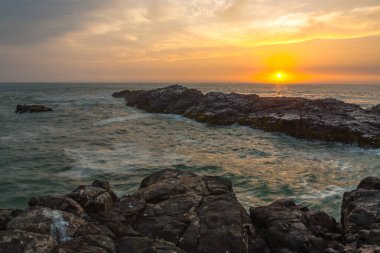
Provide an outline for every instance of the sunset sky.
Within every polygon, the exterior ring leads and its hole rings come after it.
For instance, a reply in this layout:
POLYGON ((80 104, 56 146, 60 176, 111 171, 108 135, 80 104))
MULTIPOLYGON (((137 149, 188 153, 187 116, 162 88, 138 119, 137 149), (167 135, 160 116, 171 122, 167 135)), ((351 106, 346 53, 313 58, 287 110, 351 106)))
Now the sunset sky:
POLYGON ((233 0, 35 0, 0 0, 0 81, 5 82, 243 82, 270 83, 281 82, 292 83, 371 83, 380 84, 380 0, 374 0, 233 0))

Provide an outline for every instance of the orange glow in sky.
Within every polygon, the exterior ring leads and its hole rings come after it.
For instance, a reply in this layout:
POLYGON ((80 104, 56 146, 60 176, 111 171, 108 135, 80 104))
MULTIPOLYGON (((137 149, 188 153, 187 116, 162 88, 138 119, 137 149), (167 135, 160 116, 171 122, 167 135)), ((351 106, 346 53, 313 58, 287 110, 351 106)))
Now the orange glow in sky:
POLYGON ((157 0, 123 1, 116 0, 102 1, 43 1, 5 1, 0 9, 0 81, 29 82, 53 81, 62 82, 243 82, 266 83, 369 83, 380 84, 380 0, 347 1, 335 0, 308 1, 300 0, 269 1, 225 0, 157 0))

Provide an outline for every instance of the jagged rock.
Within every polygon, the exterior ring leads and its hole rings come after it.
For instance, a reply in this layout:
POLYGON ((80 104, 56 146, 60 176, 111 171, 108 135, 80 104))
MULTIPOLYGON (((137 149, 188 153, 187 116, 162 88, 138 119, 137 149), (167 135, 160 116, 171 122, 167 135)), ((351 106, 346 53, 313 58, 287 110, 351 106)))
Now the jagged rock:
POLYGON ((42 197, 32 197, 28 203, 29 206, 40 206, 47 207, 52 209, 59 210, 72 213, 79 216, 86 216, 85 211, 76 201, 70 198, 61 196, 44 196, 42 197))
POLYGON ((215 177, 200 177, 190 172, 171 169, 166 169, 145 178, 142 182, 139 191, 132 197, 127 195, 127 199, 121 198, 122 210, 127 213, 137 212, 132 224, 135 230, 144 235, 153 238, 160 238, 173 243, 186 252, 240 252, 254 252, 256 245, 254 245, 255 233, 249 217, 244 209, 237 200, 232 191, 231 183, 226 179, 215 177), (137 201, 141 197, 145 201, 137 201))
POLYGON ((215 176, 199 176, 189 171, 166 169, 153 174, 143 179, 139 189, 135 194, 123 196, 120 200, 113 193, 108 182, 96 180, 91 186, 81 186, 67 196, 74 196, 75 200, 68 197, 48 197, 32 198, 29 203, 30 207, 23 211, 16 209, 0 209, 0 224, 5 231, 0 231, 0 252, 24 253, 37 252, 72 253, 76 252, 93 253, 139 253, 143 252, 162 253, 217 253, 221 252, 240 253, 380 253, 380 178, 368 177, 362 180, 356 190, 344 194, 342 209, 342 227, 332 217, 321 211, 313 211, 303 206, 296 205, 293 201, 286 199, 276 201, 270 205, 251 208, 249 217, 234 195, 231 182, 226 178, 215 176))
POLYGON ((357 189, 350 192, 344 193, 342 206, 341 211, 341 221, 346 233, 357 233, 361 230, 366 229, 376 228, 380 228, 380 178, 369 177, 362 180, 359 185, 357 189))
POLYGON ((42 234, 29 232, 25 231, 15 230, 13 231, 0 231, 0 253, 43 253, 50 252, 57 244, 53 237, 47 234, 42 234))
POLYGON ((131 91, 127 90, 113 94, 114 97, 124 97, 128 106, 134 106, 147 112, 168 113, 179 114, 198 121, 210 124, 222 125, 239 124, 270 131, 283 132, 295 137, 328 141, 336 141, 363 146, 380 147, 380 120, 379 105, 367 111, 356 104, 350 104, 334 99, 309 99, 297 97, 260 97, 256 95, 245 95, 233 93, 227 94, 213 92, 203 95, 200 91, 177 85, 147 91, 143 90, 131 91))
POLYGON ((275 201, 275 202, 267 206, 263 206, 250 209, 250 215, 257 231, 262 235, 271 251, 272 252, 296 253, 301 252, 322 252, 329 248, 333 249, 338 247, 338 242, 334 239, 339 239, 339 229, 336 223, 335 219, 322 212, 310 211, 305 207, 296 205, 293 201, 286 199, 275 201))
POLYGON ((372 177, 367 177, 360 182, 356 190, 344 193, 342 206, 341 209, 341 220, 346 236, 347 243, 351 244, 351 247, 358 252, 378 252, 374 249, 380 250, 380 178, 372 177))
POLYGON ((129 225, 127 225, 122 222, 109 222, 105 224, 112 232, 114 234, 115 238, 128 237, 141 237, 142 235, 136 231, 129 225))
POLYGON ((92 222, 89 222, 79 227, 74 235, 74 237, 83 237, 89 235, 100 235, 107 236, 111 238, 114 238, 115 236, 114 234, 107 226, 92 222))
POLYGON ((104 212, 108 212, 112 210, 114 201, 116 200, 114 196, 117 196, 111 191, 98 186, 98 182, 94 182, 95 186, 94 185, 88 186, 81 186, 72 192, 66 195, 68 197, 73 199, 79 203, 87 212, 92 213, 104 212))
POLYGON ((40 112, 44 112, 53 111, 53 109, 43 105, 22 105, 18 104, 16 107, 16 113, 24 113, 28 112, 31 113, 40 112))
POLYGON ((178 248, 173 244, 160 240, 154 241, 152 239, 145 237, 124 237, 117 241, 117 248, 118 252, 123 253, 160 253, 186 253, 178 248))
POLYGON ((7 223, 22 212, 22 210, 20 209, 0 209, 0 231, 3 230, 7 229, 6 228, 7 223))
POLYGON ((52 235, 55 240, 59 241, 63 241, 68 239, 73 236, 76 232, 78 228, 87 222, 80 217, 70 213, 52 209, 44 207, 31 207, 28 208, 9 222, 8 222, 7 226, 7 230, 22 230, 24 231, 42 234, 48 234, 52 235))
POLYGON ((99 253, 116 253, 116 247, 113 240, 109 237, 104 235, 89 235, 77 238, 65 242, 59 245, 52 250, 52 253, 74 253, 78 252, 99 253))

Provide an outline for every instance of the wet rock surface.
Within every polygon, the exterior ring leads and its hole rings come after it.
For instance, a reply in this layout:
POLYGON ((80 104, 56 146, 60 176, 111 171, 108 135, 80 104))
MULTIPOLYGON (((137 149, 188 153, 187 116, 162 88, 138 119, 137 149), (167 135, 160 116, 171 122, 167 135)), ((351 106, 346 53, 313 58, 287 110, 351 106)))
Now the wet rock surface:
POLYGON ((363 179, 356 190, 344 193, 341 224, 324 212, 311 210, 288 199, 282 199, 265 206, 251 207, 249 215, 236 198, 230 181, 226 178, 214 176, 199 176, 191 172, 172 169, 167 169, 155 173, 143 179, 138 190, 133 194, 118 198, 113 192, 108 182, 96 180, 93 184, 79 187, 65 196, 33 197, 29 202, 29 207, 23 210, 15 209, 0 209, 0 253, 7 252, 23 253, 36 252, 48 252, 71 253, 75 252, 116 253, 122 252, 135 253, 188 253, 217 253, 221 252, 238 253, 306 253, 331 252, 354 253, 358 252, 375 253, 380 251, 380 178, 370 177, 363 179))
POLYGON ((177 85, 147 91, 143 90, 130 91, 126 90, 112 94, 118 98, 125 98, 127 106, 133 106, 148 112, 159 113, 169 113, 183 115, 194 120, 210 124, 223 125, 239 124, 269 131, 282 132, 295 137, 328 141, 335 141, 363 146, 380 147, 380 105, 366 110, 355 104, 350 104, 334 99, 309 99, 298 97, 261 97, 257 95, 227 94, 212 92, 203 95, 200 91, 177 85))

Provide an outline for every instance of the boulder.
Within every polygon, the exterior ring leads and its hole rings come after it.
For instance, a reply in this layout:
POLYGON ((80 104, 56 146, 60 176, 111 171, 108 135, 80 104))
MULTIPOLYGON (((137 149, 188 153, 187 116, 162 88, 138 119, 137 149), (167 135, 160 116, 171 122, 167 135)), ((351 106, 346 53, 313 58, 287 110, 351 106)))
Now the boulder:
POLYGON ((86 221, 79 217, 71 213, 65 212, 44 207, 30 207, 25 210, 20 214, 10 221, 7 225, 7 230, 21 230, 34 233, 44 234, 48 234, 52 236, 55 240, 60 241, 64 241, 68 240, 73 237, 79 227, 87 223, 86 221))
POLYGON ((183 171, 172 169, 167 169, 148 176, 142 181, 139 191, 133 196, 122 197, 119 206, 120 210, 129 215, 136 214, 130 218, 131 226, 138 232, 153 239, 161 239, 173 243, 186 252, 223 252, 256 252, 255 237, 253 226, 245 210, 237 200, 232 191, 231 181, 218 177, 200 177, 188 171, 183 171))
POLYGON ((111 191, 109 186, 103 182, 99 181, 95 181, 92 185, 86 186, 80 186, 72 192, 65 196, 74 200, 80 204, 84 209, 87 213, 109 212, 112 210, 114 203, 117 199, 116 194, 112 191, 111 191))
POLYGON ((55 247, 52 251, 52 253, 74 253, 78 252, 99 253, 116 253, 116 247, 114 241, 110 237, 103 235, 88 235, 76 238, 65 242, 55 247))
POLYGON ((29 232, 18 230, 14 230, 12 231, 0 231, 0 253, 44 253, 49 252, 57 245, 57 241, 53 239, 52 235, 29 232))
POLYGON ((152 239, 145 237, 124 237, 117 241, 117 250, 121 253, 125 252, 132 253, 184 253, 186 252, 178 248, 173 244, 165 241, 159 240, 153 241, 152 239))
POLYGON ((297 205, 291 200, 287 199, 281 199, 267 206, 262 206, 250 209, 250 215, 257 232, 265 239, 266 243, 272 252, 296 253, 301 252, 323 252, 329 248, 334 249, 338 249, 340 242, 336 240, 341 239, 339 228, 334 218, 321 211, 311 211, 305 207, 297 205))
POLYGON ((356 190, 344 193, 341 211, 341 222, 344 230, 347 243, 350 247, 359 252, 377 252, 371 250, 375 248, 380 249, 380 178, 372 177, 367 177, 360 182, 356 190))
POLYGON ((8 222, 21 213, 23 211, 20 209, 0 209, 0 231, 5 230, 6 230, 6 226, 8 222))
POLYGON ((368 177, 360 182, 356 190, 344 193, 341 224, 324 212, 309 210, 306 206, 297 205, 291 200, 283 198, 265 206, 251 207, 250 216, 237 200, 230 180, 217 176, 199 176, 189 171, 182 171, 175 169, 166 169, 150 175, 143 179, 137 192, 118 198, 113 192, 108 182, 96 180, 92 185, 81 186, 66 196, 35 197, 30 200, 29 207, 24 210, 14 209, 0 209, 0 252, 24 253, 37 252, 72 253, 76 252, 101 253, 139 253, 143 252, 160 253, 217 253, 221 252, 238 253, 376 253, 380 250, 380 178, 368 177))
POLYGON ((32 197, 28 203, 29 206, 40 206, 47 207, 53 209, 72 213, 79 216, 84 217, 86 216, 85 210, 84 210, 80 204, 79 204, 74 200, 68 197, 60 196, 44 196, 40 197, 32 197))

